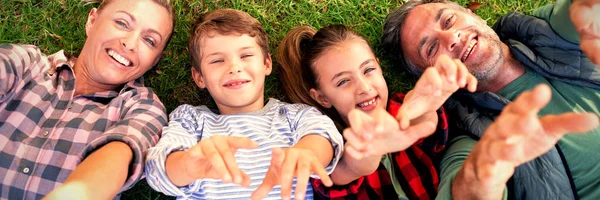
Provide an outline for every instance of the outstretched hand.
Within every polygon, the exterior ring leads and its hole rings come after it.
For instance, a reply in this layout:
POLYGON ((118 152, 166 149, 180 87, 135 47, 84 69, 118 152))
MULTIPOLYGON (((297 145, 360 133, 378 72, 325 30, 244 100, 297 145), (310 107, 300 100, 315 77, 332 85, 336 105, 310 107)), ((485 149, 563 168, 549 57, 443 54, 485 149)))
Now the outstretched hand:
POLYGON ((237 149, 244 148, 250 149, 258 147, 258 144, 247 138, 241 137, 215 135, 209 138, 203 139, 197 144, 187 151, 185 155, 182 158, 182 163, 184 166, 185 172, 188 176, 196 179, 203 178, 221 179, 225 183, 234 183, 239 184, 245 187, 249 186, 251 181, 248 175, 238 168, 234 155, 237 149))
POLYGON ((417 82, 414 88, 408 92, 404 99, 403 103, 397 115, 398 120, 402 129, 406 128, 410 125, 410 121, 427 113, 434 112, 455 92, 460 88, 465 88, 471 92, 475 92, 477 85, 477 79, 471 74, 463 63, 457 59, 452 59, 446 55, 442 55, 437 58, 433 67, 427 68, 417 82))
POLYGON ((432 122, 426 121, 403 130, 400 129, 398 122, 393 116, 381 108, 376 108, 370 116, 359 110, 351 110, 348 115, 348 119, 350 126, 343 131, 343 135, 347 141, 345 147, 345 151, 355 159, 359 160, 366 156, 381 155, 392 152, 400 151, 409 147, 421 138, 428 136, 434 132, 436 127, 432 122))
POLYGON ((475 173, 476 177, 483 182, 484 185, 493 186, 503 186, 512 175, 516 167, 524 163, 534 159, 548 151, 567 133, 584 133, 597 128, 599 123, 597 115, 590 113, 575 113, 571 112, 558 115, 547 115, 542 117, 538 117, 538 112, 547 105, 551 98, 551 92, 549 87, 545 85, 537 85, 533 91, 528 91, 523 93, 513 102, 506 107, 495 121, 488 128, 467 159, 467 162, 474 163, 475 173))
POLYGON ((293 180, 296 176, 295 199, 304 199, 308 185, 308 183, 311 173, 318 174, 324 185, 329 186, 333 185, 333 183, 323 166, 319 161, 315 154, 311 150, 300 148, 291 147, 284 150, 277 148, 272 149, 272 155, 271 164, 262 183, 253 193, 251 197, 253 199, 261 199, 265 198, 275 185, 281 185, 281 195, 282 199, 291 199, 293 180))
POLYGON ((576 29, 579 33, 580 37, 580 42, 581 50, 586 53, 587 57, 596 65, 600 66, 600 0, 574 0, 569 9, 571 19, 576 29))

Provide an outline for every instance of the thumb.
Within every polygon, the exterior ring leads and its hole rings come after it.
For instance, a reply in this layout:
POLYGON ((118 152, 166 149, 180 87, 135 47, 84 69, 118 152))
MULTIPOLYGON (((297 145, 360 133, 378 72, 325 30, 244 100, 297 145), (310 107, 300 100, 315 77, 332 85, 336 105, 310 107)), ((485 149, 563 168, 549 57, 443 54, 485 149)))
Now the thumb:
POLYGON ((568 133, 585 133, 597 128, 600 122, 597 115, 593 113, 575 113, 571 112, 558 115, 548 115, 541 118, 540 119, 542 126, 547 133, 552 135, 561 136, 568 133))
POLYGON ((371 138, 373 134, 372 129, 368 127, 374 127, 375 125, 375 120, 370 116, 365 113, 364 112, 357 109, 352 109, 348 114, 348 119, 349 125, 354 131, 365 138, 371 138))

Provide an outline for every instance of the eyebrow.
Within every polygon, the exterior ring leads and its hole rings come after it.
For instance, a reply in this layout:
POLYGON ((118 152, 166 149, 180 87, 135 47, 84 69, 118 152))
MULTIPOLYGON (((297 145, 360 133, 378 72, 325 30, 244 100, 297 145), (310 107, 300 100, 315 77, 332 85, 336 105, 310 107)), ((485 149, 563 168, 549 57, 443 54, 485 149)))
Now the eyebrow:
MULTIPOLYGON (((136 18, 132 15, 129 13, 125 11, 124 11, 120 10, 122 11, 117 11, 118 13, 122 13, 128 16, 133 23, 137 23, 136 18)), ((161 33, 154 29, 149 28, 151 29, 146 29, 143 31, 147 31, 158 35, 159 36, 161 41, 162 41, 163 37, 161 33)))
MULTIPOLYGON (((418 53, 421 57, 425 59, 425 57, 422 53, 422 49, 426 43, 429 37, 427 36, 426 36, 420 41, 418 49, 418 53)), ((443 14, 448 8, 443 8, 439 10, 438 11, 435 18, 435 19, 436 24, 441 18, 443 14)))
MULTIPOLYGON (((332 81, 338 77, 339 77, 345 74, 350 73, 351 72, 345 71, 338 73, 333 76, 331 80, 332 81)), ((366 65, 374 61, 374 59, 369 59, 365 61, 359 65, 359 69, 362 68, 366 65)))
MULTIPOLYGON (((207 55, 206 56, 206 57, 219 54, 221 54, 224 52, 213 52, 215 53, 211 53, 207 55)), ((243 47, 239 49, 239 51, 253 48, 252 46, 245 46, 247 47, 243 47)))

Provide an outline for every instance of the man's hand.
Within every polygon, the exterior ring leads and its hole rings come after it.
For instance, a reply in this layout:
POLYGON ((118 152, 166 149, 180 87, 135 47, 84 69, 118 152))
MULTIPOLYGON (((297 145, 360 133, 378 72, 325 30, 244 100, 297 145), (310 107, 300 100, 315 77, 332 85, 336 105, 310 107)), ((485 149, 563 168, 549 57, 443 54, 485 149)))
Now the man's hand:
POLYGON ((460 88, 466 88, 471 92, 475 92, 477 85, 477 79, 471 74, 463 63, 457 59, 452 59, 446 55, 442 55, 437 58, 433 67, 427 68, 417 82, 414 88, 408 92, 400 109, 396 117, 399 120, 402 130, 410 125, 410 121, 427 113, 435 112, 450 96, 460 88))
POLYGON ((202 140, 183 155, 180 164, 182 165, 186 175, 193 178, 193 180, 203 178, 221 179, 224 183, 234 183, 239 184, 245 187, 249 186, 251 181, 248 175, 238 168, 234 155, 237 149, 244 148, 250 149, 258 147, 258 144, 247 138, 242 137, 224 136, 216 135, 202 140))
POLYGON ((315 154, 309 149, 291 147, 284 150, 275 147, 272 151, 272 155, 271 164, 262 183, 253 193, 251 197, 253 199, 261 199, 265 198, 275 185, 281 185, 281 197, 284 199, 290 199, 291 197, 293 180, 295 176, 296 178, 295 199, 304 199, 308 185, 308 183, 311 173, 317 174, 321 179, 325 186, 332 186, 333 183, 323 166, 315 154))
POLYGON ((379 156, 388 153, 404 150, 421 138, 428 136, 434 132, 436 127, 432 122, 426 121, 415 125, 403 130, 400 129, 398 122, 395 118, 383 109, 375 109, 370 116, 363 112, 355 109, 350 111, 348 115, 348 119, 350 126, 343 131, 343 135, 347 141, 345 151, 355 159, 359 160, 366 156, 379 156))
POLYGON ((596 65, 600 66, 600 0, 573 0, 569 10, 571 19, 576 29, 579 33, 580 37, 580 42, 581 50, 586 53, 587 57, 596 65))
POLYGON ((584 133, 596 128, 599 124, 598 117, 591 113, 575 113, 571 112, 558 115, 548 115, 538 118, 538 112, 547 105, 551 98, 551 92, 549 87, 545 85, 539 85, 532 91, 524 92, 513 102, 506 107, 495 121, 491 124, 466 160, 462 169, 453 185, 453 196, 467 194, 471 191, 478 195, 471 196, 480 199, 498 199, 502 194, 505 184, 513 174, 516 167, 537 157, 547 152, 567 133, 584 133))

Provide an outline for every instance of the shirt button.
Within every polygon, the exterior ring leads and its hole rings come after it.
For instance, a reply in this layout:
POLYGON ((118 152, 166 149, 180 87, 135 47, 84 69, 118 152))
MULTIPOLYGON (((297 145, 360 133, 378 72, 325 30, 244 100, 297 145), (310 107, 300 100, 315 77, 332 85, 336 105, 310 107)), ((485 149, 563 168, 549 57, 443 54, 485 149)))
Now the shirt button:
POLYGON ((22 172, 27 174, 28 172, 29 174, 30 169, 28 167, 24 167, 26 168, 23 168, 22 172))
POLYGON ((46 131, 42 134, 45 136, 47 136, 49 133, 49 131, 46 131))

